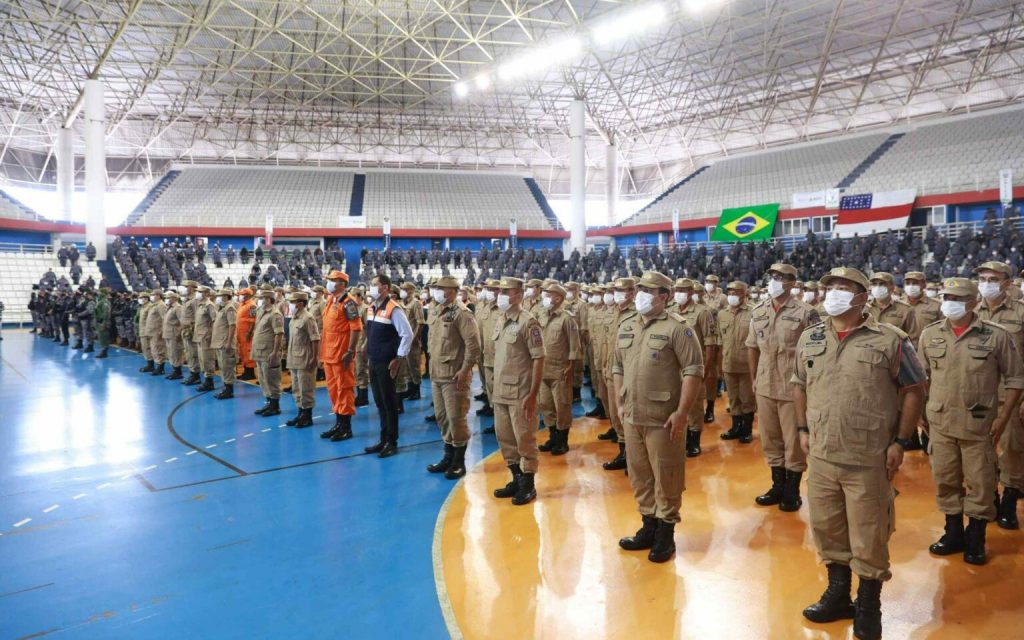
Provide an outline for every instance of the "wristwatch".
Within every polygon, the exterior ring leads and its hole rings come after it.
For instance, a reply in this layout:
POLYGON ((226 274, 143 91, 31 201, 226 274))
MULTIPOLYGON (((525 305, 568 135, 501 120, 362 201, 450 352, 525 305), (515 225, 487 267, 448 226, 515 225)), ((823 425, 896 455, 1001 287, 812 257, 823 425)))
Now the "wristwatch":
POLYGON ((806 426, 798 426, 797 431, 800 433, 804 433, 809 434, 809 428, 806 426))
POLYGON ((899 445, 905 452, 912 447, 912 442, 908 439, 897 438, 894 439, 894 443, 899 445))

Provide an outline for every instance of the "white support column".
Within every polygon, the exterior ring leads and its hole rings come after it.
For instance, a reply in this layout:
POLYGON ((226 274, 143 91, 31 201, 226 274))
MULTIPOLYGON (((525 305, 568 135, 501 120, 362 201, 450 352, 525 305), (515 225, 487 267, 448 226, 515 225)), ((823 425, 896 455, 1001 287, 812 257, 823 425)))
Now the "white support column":
POLYGON ((578 250, 582 256, 586 251, 585 188, 586 173, 585 156, 585 115, 584 100, 575 98, 570 107, 569 118, 570 142, 570 202, 571 206, 570 233, 570 250, 578 250))
POLYGON ((616 223, 616 206, 619 194, 619 187, 617 165, 617 148, 613 141, 606 146, 606 167, 605 174, 607 214, 606 223, 609 227, 616 223))
POLYGON ((103 260, 107 258, 105 216, 106 165, 105 158, 105 132, 104 87, 98 80, 86 80, 85 85, 84 113, 85 117, 85 177, 87 201, 86 240, 93 243, 97 251, 97 259, 103 260))
POLYGON ((74 171, 73 134, 71 129, 62 127, 58 132, 55 154, 57 173, 56 177, 60 219, 65 220, 71 220, 73 212, 74 171))

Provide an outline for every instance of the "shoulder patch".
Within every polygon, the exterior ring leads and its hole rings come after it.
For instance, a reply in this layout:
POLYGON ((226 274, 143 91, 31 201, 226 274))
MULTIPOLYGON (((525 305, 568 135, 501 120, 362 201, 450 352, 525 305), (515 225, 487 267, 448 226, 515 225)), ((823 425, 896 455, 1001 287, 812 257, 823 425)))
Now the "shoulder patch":
POLYGON ((352 320, 360 316, 358 307, 354 301, 350 298, 347 298, 343 306, 347 320, 352 320))

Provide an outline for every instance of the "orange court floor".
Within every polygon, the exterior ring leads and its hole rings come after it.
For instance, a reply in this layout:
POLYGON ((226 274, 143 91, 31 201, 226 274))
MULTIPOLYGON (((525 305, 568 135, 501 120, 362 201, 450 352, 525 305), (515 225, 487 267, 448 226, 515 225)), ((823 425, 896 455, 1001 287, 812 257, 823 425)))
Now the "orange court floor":
MULTIPOLYGON (((771 480, 757 440, 747 446, 718 439, 729 420, 723 399, 717 402, 715 424, 705 425, 702 456, 687 460, 681 524, 676 527, 677 556, 661 566, 648 562, 645 552, 620 551, 616 540, 637 530, 640 520, 626 475, 602 470, 600 464, 615 453, 614 445, 595 439, 609 423, 582 417, 573 423, 570 454, 557 458, 543 453, 537 481, 539 500, 520 508, 490 494, 509 480, 500 452, 490 455, 453 490, 438 518, 434 542, 435 581, 451 636, 470 639, 589 638, 811 639, 852 638, 852 620, 823 625, 806 622, 800 611, 819 598, 826 585, 825 569, 818 562, 810 532, 804 482, 805 505, 795 515, 755 505, 753 498, 768 488, 771 480)), ((893 578, 882 590, 885 638, 932 639, 986 638, 994 640, 1024 638, 1024 531, 1003 531, 993 524, 988 527, 989 563, 983 567, 967 566, 960 556, 935 558, 926 549, 941 535, 943 520, 936 507, 927 455, 910 451, 896 479, 896 530, 890 542, 893 578)))

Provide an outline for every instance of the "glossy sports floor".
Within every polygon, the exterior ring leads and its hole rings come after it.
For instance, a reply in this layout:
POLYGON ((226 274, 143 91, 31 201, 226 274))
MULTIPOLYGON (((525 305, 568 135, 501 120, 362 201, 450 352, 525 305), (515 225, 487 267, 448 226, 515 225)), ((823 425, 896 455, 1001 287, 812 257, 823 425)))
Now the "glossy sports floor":
MULTIPOLYGON (((705 455, 689 462, 677 557, 663 566, 618 549, 615 541, 639 525, 627 478, 599 469, 614 448, 595 439, 606 423, 578 418, 569 456, 543 457, 537 503, 519 508, 489 496, 508 480, 491 434, 473 438, 470 475, 455 484, 423 470, 440 455, 436 426, 423 422, 430 400, 407 403, 398 456, 385 460, 361 453, 377 434, 375 410, 360 410, 354 440, 331 445, 316 436, 329 421, 325 389, 317 392, 319 423, 312 429, 281 428, 293 411, 287 399, 283 416, 263 420, 251 414, 261 403, 258 388, 238 384, 235 401, 219 401, 172 382, 139 374, 140 356, 116 349, 102 362, 23 332, 5 331, 0 347, 0 438, 0 638, 444 638, 850 638, 849 622, 814 626, 799 615, 824 589, 824 571, 816 563, 804 509, 797 515, 756 507, 751 498, 765 488, 766 472, 758 445, 723 444, 718 438, 728 417, 720 400, 717 422, 704 433, 705 455)), ((1024 533, 989 528, 990 564, 980 568, 928 556, 927 547, 941 532, 925 456, 915 451, 899 476, 898 521, 892 544, 895 576, 883 592, 884 625, 889 638, 1020 638, 1024 615, 1024 533)))

